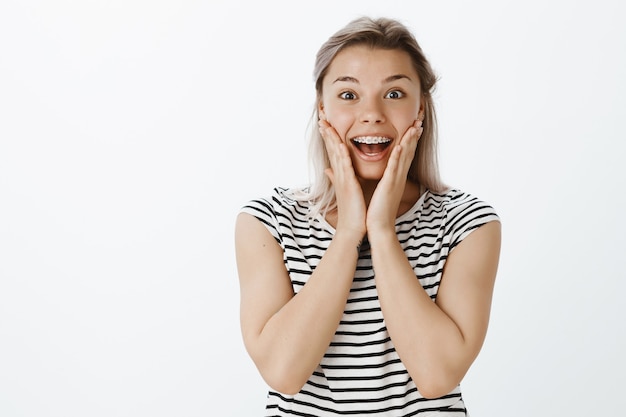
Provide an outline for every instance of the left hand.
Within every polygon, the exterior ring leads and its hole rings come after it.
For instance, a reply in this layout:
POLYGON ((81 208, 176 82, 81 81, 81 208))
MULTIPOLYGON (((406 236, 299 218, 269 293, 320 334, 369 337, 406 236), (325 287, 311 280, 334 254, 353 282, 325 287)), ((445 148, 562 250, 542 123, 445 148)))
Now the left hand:
POLYGON ((421 119, 417 119, 407 130, 402 137, 400 141, 392 150, 388 163, 383 175, 374 192, 367 211, 366 224, 368 233, 373 230, 389 229, 390 228, 395 231, 395 222, 406 184, 408 171, 410 167, 416 151, 418 141, 423 131, 421 119))

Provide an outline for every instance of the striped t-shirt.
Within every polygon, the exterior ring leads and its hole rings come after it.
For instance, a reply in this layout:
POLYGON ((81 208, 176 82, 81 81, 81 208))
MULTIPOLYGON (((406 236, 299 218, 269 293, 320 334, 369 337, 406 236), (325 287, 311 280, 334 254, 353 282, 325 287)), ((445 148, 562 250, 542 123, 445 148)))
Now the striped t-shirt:
MULTIPOLYGON (((467 414, 459 386, 439 399, 426 399, 420 394, 396 352, 387 330, 378 299, 369 245, 366 238, 361 247, 353 282, 341 321, 330 345, 321 362, 298 394, 286 395, 269 389, 265 416, 334 416, 343 415, 394 416, 463 416, 467 414)), ((493 207, 468 194, 454 189, 440 194, 425 191, 413 207, 396 220, 397 235, 417 278, 432 300, 436 298, 445 263, 450 251, 475 229, 484 224, 498 219, 493 207)), ((253 200, 243 207, 242 211, 253 215, 263 223, 284 251, 284 262, 296 294, 304 286, 333 238, 334 228, 320 216, 310 219, 310 204, 292 198, 294 190, 276 187, 268 198, 253 200)))

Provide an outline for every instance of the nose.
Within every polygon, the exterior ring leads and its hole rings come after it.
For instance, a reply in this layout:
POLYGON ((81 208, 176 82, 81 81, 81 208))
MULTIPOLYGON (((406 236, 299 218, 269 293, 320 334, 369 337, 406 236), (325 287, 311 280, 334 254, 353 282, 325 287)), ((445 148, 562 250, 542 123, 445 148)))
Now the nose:
POLYGON ((363 103, 360 119, 361 123, 372 124, 380 124, 385 122, 385 118, 382 103, 375 99, 371 99, 363 103))

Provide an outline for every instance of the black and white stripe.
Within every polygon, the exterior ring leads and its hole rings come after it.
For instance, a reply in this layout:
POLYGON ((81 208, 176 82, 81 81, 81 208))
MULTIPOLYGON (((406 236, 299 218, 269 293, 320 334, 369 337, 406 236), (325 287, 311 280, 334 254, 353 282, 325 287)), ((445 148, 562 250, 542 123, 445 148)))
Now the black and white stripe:
MULTIPOLYGON (((323 359, 309 380, 297 395, 291 396, 269 390, 266 416, 327 416, 350 415, 386 416, 465 416, 466 412, 459 386, 447 395, 437 399, 427 399, 421 396, 397 354, 387 331, 376 292, 369 244, 366 239, 362 244, 352 286, 342 319, 323 359)), ((451 250, 473 230, 490 221, 499 220, 493 208, 469 194, 456 190, 440 194, 426 192, 410 210, 396 220, 396 229, 398 238, 421 284, 434 302, 436 298, 445 262, 451 250)), ((321 217, 309 220, 309 204, 289 198, 293 190, 277 187, 269 198, 251 201, 241 210, 253 215, 264 223, 284 251, 284 261, 296 293, 304 286, 332 240, 334 229, 321 217)))

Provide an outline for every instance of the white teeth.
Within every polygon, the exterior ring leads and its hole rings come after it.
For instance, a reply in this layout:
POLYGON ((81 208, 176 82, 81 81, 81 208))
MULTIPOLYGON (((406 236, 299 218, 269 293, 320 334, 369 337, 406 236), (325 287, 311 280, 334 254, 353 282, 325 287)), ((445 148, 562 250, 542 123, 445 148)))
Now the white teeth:
POLYGON ((352 139, 355 142, 365 144, 375 144, 386 143, 391 142, 391 139, 384 137, 374 137, 368 136, 366 137, 359 137, 352 139))

